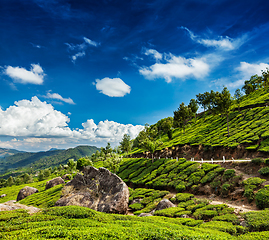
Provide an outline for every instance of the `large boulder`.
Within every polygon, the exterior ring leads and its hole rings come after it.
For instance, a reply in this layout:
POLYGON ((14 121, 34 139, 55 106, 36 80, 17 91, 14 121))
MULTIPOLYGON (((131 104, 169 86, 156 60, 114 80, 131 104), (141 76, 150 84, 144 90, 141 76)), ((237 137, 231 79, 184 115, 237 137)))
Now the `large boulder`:
POLYGON ((156 210, 161 210, 172 207, 176 207, 175 206, 172 202, 167 199, 162 199, 164 200, 161 200, 158 204, 156 208, 156 210))
POLYGON ((19 201, 25 198, 26 198, 26 197, 38 192, 38 189, 31 187, 27 186, 23 188, 19 191, 17 198, 17 201, 19 201))
POLYGON ((46 185, 45 190, 46 190, 60 184, 64 184, 65 182, 61 177, 57 177, 47 182, 46 185))
POLYGON ((55 206, 61 206, 76 205, 90 208, 101 212, 126 214, 127 213, 129 197, 129 191, 127 185, 116 175, 112 173, 108 170, 104 168, 97 169, 93 167, 87 167, 83 169, 83 174, 77 174, 71 181, 66 184, 62 191, 62 197, 56 202, 55 206))

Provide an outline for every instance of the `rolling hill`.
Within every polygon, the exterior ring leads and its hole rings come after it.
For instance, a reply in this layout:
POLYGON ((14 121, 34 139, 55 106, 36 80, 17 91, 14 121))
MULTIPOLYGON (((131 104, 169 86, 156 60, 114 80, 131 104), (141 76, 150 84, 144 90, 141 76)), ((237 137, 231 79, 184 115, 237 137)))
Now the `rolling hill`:
POLYGON ((43 152, 32 153, 28 152, 23 152, 19 153, 0 159, 0 173, 3 173, 9 170, 19 168, 26 168, 31 167, 33 170, 38 169, 42 169, 57 166, 61 164, 67 164, 68 159, 72 159, 77 160, 82 157, 89 156, 96 152, 99 148, 92 146, 77 146, 77 147, 64 150, 51 150, 43 152))

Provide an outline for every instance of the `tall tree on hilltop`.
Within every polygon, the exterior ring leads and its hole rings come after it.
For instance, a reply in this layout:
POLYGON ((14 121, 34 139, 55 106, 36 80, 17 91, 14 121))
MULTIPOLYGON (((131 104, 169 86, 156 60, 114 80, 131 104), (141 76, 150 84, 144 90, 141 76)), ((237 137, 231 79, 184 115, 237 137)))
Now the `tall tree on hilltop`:
POLYGON ((178 110, 174 111, 174 126, 177 127, 183 128, 185 135, 185 126, 189 117, 191 112, 188 106, 187 106, 182 102, 179 107, 178 110))
POLYGON ((221 93, 217 92, 215 94, 215 98, 213 111, 218 114, 225 115, 226 115, 227 125, 228 138, 229 136, 230 138, 229 125, 229 111, 232 104, 231 94, 230 94, 229 90, 225 87, 224 87, 221 93))
POLYGON ((190 114, 193 118, 194 115, 195 118, 195 122, 196 120, 196 114, 199 107, 197 101, 195 99, 191 99, 189 104, 188 107, 190 110, 190 114))
POLYGON ((265 88, 267 88, 269 85, 269 70, 267 67, 265 71, 262 71, 262 83, 265 88))
POLYGON ((130 152, 132 148, 132 144, 130 135, 126 134, 124 134, 124 135, 121 142, 118 144, 120 144, 120 148, 122 152, 124 152, 128 154, 129 150, 130 152))
POLYGON ((237 89, 236 90, 234 94, 234 98, 238 106, 238 110, 240 113, 240 103, 242 99, 243 94, 241 92, 239 88, 237 89))
POLYGON ((251 76, 250 80, 246 80, 244 83, 244 87, 243 85, 242 90, 246 93, 244 94, 248 95, 253 92, 257 89, 261 87, 262 83, 263 80, 261 76, 258 76, 257 74, 252 76, 251 76))

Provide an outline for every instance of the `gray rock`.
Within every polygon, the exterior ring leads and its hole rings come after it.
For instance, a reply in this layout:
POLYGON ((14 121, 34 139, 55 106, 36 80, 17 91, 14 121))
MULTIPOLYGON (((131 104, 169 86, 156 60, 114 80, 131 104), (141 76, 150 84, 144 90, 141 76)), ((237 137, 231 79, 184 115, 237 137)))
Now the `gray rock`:
POLYGON ((6 194, 2 194, 0 197, 1 198, 8 196, 6 194))
POLYGON ((143 217, 154 216, 150 213, 142 213, 137 216, 139 217, 143 217))
POLYGON ((45 190, 46 190, 60 184, 64 184, 65 182, 61 177, 57 177, 47 182, 46 185, 45 190))
POLYGON ((172 207, 176 207, 175 206, 172 202, 167 199, 164 199, 160 201, 156 208, 156 210, 160 210, 172 207))
POLYGON ((97 169, 91 166, 83 169, 83 174, 77 174, 70 182, 66 184, 62 191, 63 195, 56 203, 55 206, 62 206, 75 205, 87 207, 101 212, 126 214, 127 213, 129 197, 129 191, 127 185, 116 175, 112 173, 108 170, 104 168, 97 169))
POLYGON ((19 201, 25 198, 26 198, 26 197, 38 192, 38 189, 31 187, 27 186, 23 188, 22 188, 18 194, 17 199, 17 201, 19 201))

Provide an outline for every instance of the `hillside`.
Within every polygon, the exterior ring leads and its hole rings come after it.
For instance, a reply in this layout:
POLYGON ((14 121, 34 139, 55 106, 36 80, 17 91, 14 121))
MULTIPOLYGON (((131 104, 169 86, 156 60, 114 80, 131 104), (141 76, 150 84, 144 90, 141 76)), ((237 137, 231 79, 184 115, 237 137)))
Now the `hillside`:
POLYGON ((0 173, 13 169, 20 168, 27 168, 31 167, 33 170, 46 168, 58 166, 58 165, 67 163, 68 159, 72 159, 77 160, 82 157, 86 156, 90 156, 99 149, 94 146, 77 146, 79 147, 72 148, 65 150, 51 150, 43 152, 33 153, 26 152, 17 154, 0 159, 0 173))
POLYGON ((20 151, 13 149, 0 148, 0 158, 2 158, 13 155, 19 153, 23 152, 21 151, 20 151))
MULTIPOLYGON (((267 106, 269 99, 269 92, 268 88, 263 88, 255 91, 248 95, 243 96, 240 103, 240 110, 238 104, 234 102, 229 111, 228 115, 230 136, 228 136, 226 116, 214 115, 210 110, 197 115, 197 119, 193 118, 188 121, 185 127, 185 134, 182 128, 177 128, 173 129, 172 139, 168 138, 167 134, 162 134, 156 137, 156 139, 160 138, 164 144, 159 150, 166 148, 166 151, 156 153, 156 156, 167 157, 177 156, 178 157, 185 157, 189 158, 193 157, 197 159, 201 158, 208 159, 212 157, 218 159, 222 159, 222 156, 238 158, 269 157, 269 109, 267 106)), ((131 153, 141 157, 144 150, 136 147, 131 153)))

